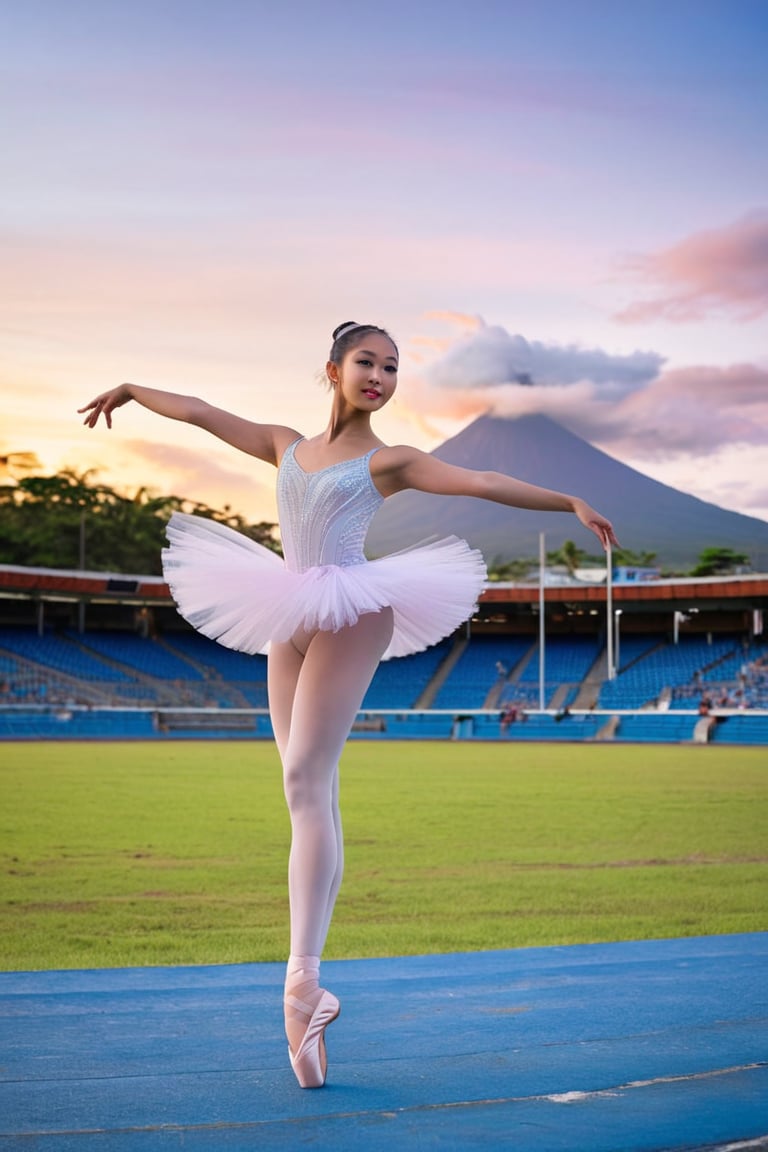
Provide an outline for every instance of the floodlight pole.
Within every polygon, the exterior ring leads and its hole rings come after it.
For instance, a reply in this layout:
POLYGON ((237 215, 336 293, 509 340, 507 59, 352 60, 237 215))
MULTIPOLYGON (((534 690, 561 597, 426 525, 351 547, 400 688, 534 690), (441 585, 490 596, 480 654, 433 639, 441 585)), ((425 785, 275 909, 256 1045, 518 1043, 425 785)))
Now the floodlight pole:
POLYGON ((542 713, 545 708, 545 584, 546 567, 545 534, 540 531, 539 538, 539 709, 542 713))
POLYGON ((606 581, 607 661, 608 680, 613 680, 616 676, 616 670, 614 660, 613 629, 614 624, 613 615, 612 547, 609 542, 606 548, 606 562, 607 566, 606 581))

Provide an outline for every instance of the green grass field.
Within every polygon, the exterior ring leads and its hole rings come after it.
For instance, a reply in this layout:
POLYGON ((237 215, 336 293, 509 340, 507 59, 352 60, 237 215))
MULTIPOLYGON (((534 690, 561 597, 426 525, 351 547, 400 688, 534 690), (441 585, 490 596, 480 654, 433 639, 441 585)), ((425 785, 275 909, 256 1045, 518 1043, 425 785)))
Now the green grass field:
MULTIPOLYGON (((341 767, 346 838, 346 874, 326 952, 329 957, 395 955, 762 930, 768 927, 765 817, 768 775, 765 749, 674 746, 494 745, 451 743, 360 743, 349 745, 341 767)), ((1 744, 0 748, 2 854, 0 968, 23 969, 280 960, 287 951, 286 864, 289 836, 276 752, 269 743, 1 744)))

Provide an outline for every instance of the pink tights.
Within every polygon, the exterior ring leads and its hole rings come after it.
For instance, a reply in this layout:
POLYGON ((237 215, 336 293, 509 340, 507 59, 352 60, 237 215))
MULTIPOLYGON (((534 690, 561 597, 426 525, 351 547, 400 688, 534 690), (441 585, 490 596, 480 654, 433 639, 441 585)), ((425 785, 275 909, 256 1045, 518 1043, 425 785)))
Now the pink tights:
MULTIPOLYGON (((343 841, 339 802, 339 758, 360 705, 392 633, 392 612, 388 609, 359 617, 356 624, 336 632, 301 633, 289 641, 271 645, 268 663, 270 714, 283 767, 284 789, 291 819, 292 837, 289 862, 290 956, 286 978, 286 992, 311 1010, 319 999, 319 966, 343 872, 343 841)), ((286 1029, 292 1049, 296 1052, 312 1012, 286 1005, 286 1029)))

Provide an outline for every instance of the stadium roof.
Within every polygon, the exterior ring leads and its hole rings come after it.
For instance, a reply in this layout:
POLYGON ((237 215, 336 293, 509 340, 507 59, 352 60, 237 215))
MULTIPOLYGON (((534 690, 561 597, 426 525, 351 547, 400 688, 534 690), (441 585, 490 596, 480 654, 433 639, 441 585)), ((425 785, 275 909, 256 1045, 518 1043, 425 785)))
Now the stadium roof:
MULTIPOLYGON (((169 606, 173 603, 167 583, 159 576, 0 565, 0 598, 142 604, 155 607, 169 606)), ((682 605, 734 609, 768 608, 768 574, 740 574, 732 576, 708 577, 682 577, 631 582, 614 582, 612 590, 613 602, 617 607, 656 608, 682 605)), ((605 583, 587 583, 564 579, 562 583, 547 583, 545 591, 547 603, 577 603, 592 607, 606 603, 607 589, 605 583)), ((536 603, 540 595, 537 583, 489 582, 480 597, 481 607, 536 603)))

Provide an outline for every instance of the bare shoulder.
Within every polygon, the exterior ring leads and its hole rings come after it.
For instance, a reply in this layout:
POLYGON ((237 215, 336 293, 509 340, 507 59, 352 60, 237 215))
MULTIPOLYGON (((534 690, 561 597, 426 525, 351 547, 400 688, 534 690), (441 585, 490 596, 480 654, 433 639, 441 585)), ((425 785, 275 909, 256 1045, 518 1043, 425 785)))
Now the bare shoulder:
POLYGON ((280 425, 272 425, 271 428, 275 454, 275 461, 278 465, 289 445, 302 438, 302 434, 292 427, 280 425))
POLYGON ((421 457, 428 457, 428 454, 408 445, 382 445, 375 453, 371 460, 371 470, 373 475, 384 475, 396 472, 408 466, 421 457))
POLYGON ((427 455, 414 448, 406 445, 398 445, 390 446, 384 445, 375 452, 371 459, 370 466, 371 476, 382 495, 389 496, 410 486, 407 480, 407 473, 418 457, 427 455))

